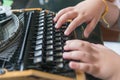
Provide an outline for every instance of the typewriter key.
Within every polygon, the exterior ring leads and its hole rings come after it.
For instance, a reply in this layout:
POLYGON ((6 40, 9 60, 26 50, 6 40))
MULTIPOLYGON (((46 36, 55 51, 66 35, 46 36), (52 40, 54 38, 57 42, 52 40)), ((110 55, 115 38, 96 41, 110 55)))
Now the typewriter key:
POLYGON ((44 18, 46 17, 43 16, 39 17, 39 20, 46 19, 44 18))
POLYGON ((40 40, 36 40, 36 45, 42 44, 43 43, 43 39, 38 39, 40 40))
POLYGON ((43 27, 44 25, 44 23, 41 23, 37 26, 43 27))
POLYGON ((53 27, 53 26, 52 22, 51 24, 46 25, 49 27, 53 27))
POLYGON ((36 50, 40 50, 44 47, 43 46, 41 43, 40 45, 36 45, 35 50, 38 51, 36 50))
POLYGON ((53 21, 51 20, 46 23, 49 24, 53 23, 53 21))
POLYGON ((53 31, 48 31, 47 34, 47 36, 52 35, 53 35, 53 31))
POLYGON ((53 56, 48 56, 46 59, 46 61, 53 61, 54 60, 53 56))
POLYGON ((39 31, 43 31, 44 29, 43 25, 42 27, 41 25, 38 29, 39 31))
POLYGON ((45 13, 43 12, 41 13, 40 11, 39 17, 44 16, 45 16, 45 13))
POLYGON ((34 63, 37 63, 42 62, 42 57, 35 57, 34 59, 34 63))
POLYGON ((60 41, 63 39, 60 37, 55 37, 55 42, 60 41))
POLYGON ((47 45, 46 48, 46 50, 48 50, 52 49, 53 51, 53 45, 47 45))
POLYGON ((45 43, 48 45, 49 44, 53 44, 53 40, 49 40, 45 43))
POLYGON ((42 19, 43 20, 39 20, 39 23, 43 23, 46 22, 42 19))
POLYGON ((47 27, 47 31, 51 31, 53 33, 52 29, 53 31, 53 27, 49 27, 48 29, 47 27))
POLYGON ((54 51, 53 53, 53 50, 47 50, 46 53, 46 55, 53 55, 54 51))
POLYGON ((63 44, 60 42, 55 42, 55 46, 61 46, 63 44))
POLYGON ((63 68, 63 64, 61 63, 62 64, 58 64, 57 67, 59 68, 63 68))
POLYGON ((47 36, 46 37, 47 40, 53 39, 53 36, 51 35, 47 36))
POLYGON ((54 18, 50 17, 46 20, 54 20, 52 19, 54 18))
POLYGON ((43 32, 45 31, 41 30, 37 32, 37 35, 41 35, 45 33, 43 32))
POLYGON ((57 37, 61 37, 61 33, 56 33, 55 36, 57 37))
POLYGON ((41 56, 43 52, 42 50, 38 50, 40 51, 35 51, 34 56, 41 56))
POLYGON ((43 39, 43 35, 38 35, 37 37, 37 41, 39 39, 43 39))
POLYGON ((55 56, 58 57, 56 56, 61 56, 62 58, 63 53, 61 52, 55 52, 57 53, 53 55, 55 56))
POLYGON ((62 51, 62 46, 59 46, 54 48, 56 49, 54 50, 58 51, 62 51))

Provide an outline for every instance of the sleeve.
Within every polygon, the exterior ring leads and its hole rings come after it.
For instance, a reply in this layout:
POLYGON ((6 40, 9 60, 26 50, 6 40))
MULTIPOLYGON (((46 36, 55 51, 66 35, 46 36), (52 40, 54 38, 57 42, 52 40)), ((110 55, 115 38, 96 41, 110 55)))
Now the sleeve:
POLYGON ((117 7, 118 5, 119 10, 120 8, 120 0, 114 0, 113 4, 114 3, 117 7))
POLYGON ((119 15, 118 19, 117 24, 120 30, 120 9, 119 11, 119 15))

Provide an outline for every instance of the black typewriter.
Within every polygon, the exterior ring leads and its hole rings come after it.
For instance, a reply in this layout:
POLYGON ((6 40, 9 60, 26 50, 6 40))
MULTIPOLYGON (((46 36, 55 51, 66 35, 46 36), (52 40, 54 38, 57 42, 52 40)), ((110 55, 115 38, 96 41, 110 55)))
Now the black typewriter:
MULTIPOLYGON (((53 20, 55 13, 51 11, 47 10, 44 10, 40 8, 35 8, 37 9, 30 9, 14 10, 12 15, 6 18, 4 18, 4 21, 1 21, 0 26, 1 30, 0 28, 0 78, 4 80, 4 79, 11 80, 13 79, 18 80, 18 79, 21 80, 28 79, 29 76, 33 80, 39 80, 39 75, 42 80, 70 80, 76 79, 77 75, 76 76, 76 72, 69 68, 68 64, 69 62, 69 60, 64 60, 62 57, 62 53, 64 52, 63 47, 65 43, 65 41, 76 38, 85 40, 96 43, 102 43, 101 38, 99 38, 100 33, 96 30, 98 34, 97 35, 94 31, 92 34, 88 39, 84 39, 83 35, 83 31, 85 27, 85 25, 84 24, 68 36, 65 36, 64 33, 65 29, 66 29, 70 22, 69 21, 62 25, 62 28, 56 30, 54 26, 55 24, 53 20), (10 76, 10 74, 19 74, 15 76, 13 75, 10 76), (49 74, 49 75, 51 77, 45 76, 49 74), (27 77, 28 78, 25 78, 25 74, 27 77), (98 37, 98 38, 96 40, 96 37, 98 37), (41 75, 44 74, 44 76, 41 75), (44 73, 39 73, 42 72, 44 73), (58 77, 53 77, 56 76, 58 77), (47 77, 44 79, 43 78, 47 77), (30 71, 31 69, 31 73, 30 71)), ((81 73, 79 74, 83 76, 79 79, 76 80, 84 80, 84 75, 81 73)), ((3 17, 4 17, 3 13, 2 16, 3 17)))

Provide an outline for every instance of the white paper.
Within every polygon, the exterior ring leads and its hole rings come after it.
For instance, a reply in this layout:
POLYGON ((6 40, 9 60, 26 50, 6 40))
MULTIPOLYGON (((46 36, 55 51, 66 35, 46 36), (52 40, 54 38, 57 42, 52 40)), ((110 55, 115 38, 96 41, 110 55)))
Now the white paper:
POLYGON ((116 52, 116 53, 120 55, 120 42, 106 42, 105 40, 104 44, 105 46, 111 49, 116 52))

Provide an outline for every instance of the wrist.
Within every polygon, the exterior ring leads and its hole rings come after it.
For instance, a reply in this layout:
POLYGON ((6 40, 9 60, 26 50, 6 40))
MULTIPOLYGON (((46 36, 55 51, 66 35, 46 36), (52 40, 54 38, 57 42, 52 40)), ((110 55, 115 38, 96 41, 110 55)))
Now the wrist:
POLYGON ((114 59, 113 62, 115 62, 111 65, 116 65, 117 66, 112 66, 111 69, 111 71, 107 74, 111 73, 110 74, 106 79, 103 80, 120 80, 120 68, 119 70, 120 66, 119 62, 120 60, 120 55, 119 55, 115 53, 114 59))

